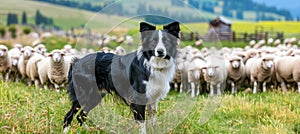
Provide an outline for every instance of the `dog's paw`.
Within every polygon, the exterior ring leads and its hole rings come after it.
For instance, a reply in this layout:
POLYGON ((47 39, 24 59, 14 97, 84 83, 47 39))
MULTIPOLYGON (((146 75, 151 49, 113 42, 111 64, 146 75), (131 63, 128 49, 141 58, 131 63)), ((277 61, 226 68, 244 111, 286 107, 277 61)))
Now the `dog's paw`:
POLYGON ((65 127, 63 131, 64 134, 68 133, 69 127, 70 126, 66 127, 65 127))

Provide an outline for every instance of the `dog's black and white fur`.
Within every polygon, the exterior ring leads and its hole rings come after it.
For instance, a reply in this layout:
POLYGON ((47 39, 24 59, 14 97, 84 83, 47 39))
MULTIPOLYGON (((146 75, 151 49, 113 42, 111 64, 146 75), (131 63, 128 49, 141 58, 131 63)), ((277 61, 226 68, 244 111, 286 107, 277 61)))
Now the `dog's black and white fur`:
POLYGON ((83 125, 87 115, 101 100, 106 95, 104 94, 113 92, 122 99, 129 105, 134 116, 134 118, 141 127, 141 133, 146 133, 145 113, 146 107, 150 116, 150 123, 155 123, 155 114, 157 110, 158 101, 166 96, 170 88, 169 83, 172 79, 175 72, 175 59, 177 51, 176 50, 179 42, 178 37, 180 29, 178 22, 174 22, 167 25, 163 26, 163 30, 156 30, 155 26, 142 22, 140 24, 141 40, 142 44, 136 52, 130 53, 124 56, 115 55, 110 53, 99 52, 87 55, 81 59, 74 60, 69 71, 69 86, 68 91, 72 100, 72 106, 70 110, 66 115, 64 119, 64 132, 67 132, 74 115, 79 111, 80 111, 77 117, 78 122, 83 125))

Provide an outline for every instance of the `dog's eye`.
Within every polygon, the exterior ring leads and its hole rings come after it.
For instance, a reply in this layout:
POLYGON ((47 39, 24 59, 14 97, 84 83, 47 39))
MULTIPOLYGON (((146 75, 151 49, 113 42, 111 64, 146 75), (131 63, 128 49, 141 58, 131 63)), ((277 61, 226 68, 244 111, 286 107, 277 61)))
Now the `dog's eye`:
POLYGON ((158 41, 156 39, 152 39, 150 40, 152 43, 156 43, 158 41))
POLYGON ((163 38, 163 40, 162 38, 163 42, 169 43, 171 40, 167 38, 163 38))

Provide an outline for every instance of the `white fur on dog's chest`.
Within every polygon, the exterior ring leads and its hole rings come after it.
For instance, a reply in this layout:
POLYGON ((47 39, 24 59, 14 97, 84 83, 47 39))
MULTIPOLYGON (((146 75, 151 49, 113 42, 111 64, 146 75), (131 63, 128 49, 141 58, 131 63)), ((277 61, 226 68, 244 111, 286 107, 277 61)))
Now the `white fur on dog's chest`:
POLYGON ((149 81, 144 81, 144 84, 146 84, 146 92, 147 100, 148 98, 147 104, 151 104, 155 102, 159 99, 165 97, 169 91, 169 85, 168 81, 167 81, 160 77, 159 76, 157 73, 155 77, 155 75, 150 75, 149 81))
POLYGON ((157 101, 162 98, 165 98, 168 93, 170 89, 170 87, 169 83, 173 77, 175 70, 175 66, 171 65, 168 69, 155 70, 151 70, 151 73, 148 81, 144 81, 144 83, 146 86, 146 94, 148 101, 147 99, 147 104, 151 104, 157 101))

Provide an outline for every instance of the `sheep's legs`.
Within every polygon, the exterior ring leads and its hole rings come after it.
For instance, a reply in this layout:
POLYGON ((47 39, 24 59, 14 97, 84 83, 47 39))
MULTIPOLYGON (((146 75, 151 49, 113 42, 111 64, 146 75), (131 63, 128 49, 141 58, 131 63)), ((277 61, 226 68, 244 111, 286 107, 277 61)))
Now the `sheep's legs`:
POLYGON ((30 87, 32 85, 32 81, 28 78, 26 78, 27 82, 27 83, 30 87))
POLYGON ((253 94, 256 94, 257 92, 257 81, 254 81, 253 90, 253 94))
POLYGON ((34 81, 36 89, 40 89, 41 88, 40 85, 40 81, 37 79, 35 80, 34 81))
POLYGON ((221 91, 221 84, 217 84, 217 95, 221 95, 222 94, 221 91))
POLYGON ((193 82, 191 82, 191 97, 195 97, 195 89, 196 91, 195 83, 193 82))
POLYGON ((263 92, 266 92, 266 82, 263 82, 263 92))
POLYGON ((300 82, 297 82, 298 86, 298 93, 300 93, 300 82))
POLYGON ((210 84, 210 96, 213 96, 214 94, 214 89, 212 84, 210 84))
MULTIPOLYGON (((287 91, 287 87, 285 83, 285 82, 282 81, 281 83, 281 87, 284 93, 285 92, 287 91)), ((298 85, 299 85, 299 84, 298 83, 298 85)), ((298 87, 299 89, 299 86, 298 87)))
POLYGON ((233 81, 231 84, 231 88, 232 88, 231 92, 233 95, 236 91, 235 90, 235 85, 233 81))
POLYGON ((179 90, 180 94, 183 90, 183 84, 181 84, 179 90))
POLYGON ((59 91, 60 86, 56 84, 54 84, 55 88, 55 89, 58 93, 59 91))
POLYGON ((5 79, 6 82, 9 81, 10 70, 7 74, 6 72, 5 79))
POLYGON ((46 83, 44 86, 45 91, 46 90, 48 89, 48 85, 46 83))
POLYGON ((201 88, 200 90, 201 85, 197 84, 196 85, 195 89, 196 87, 196 95, 197 97, 200 93, 201 88))

